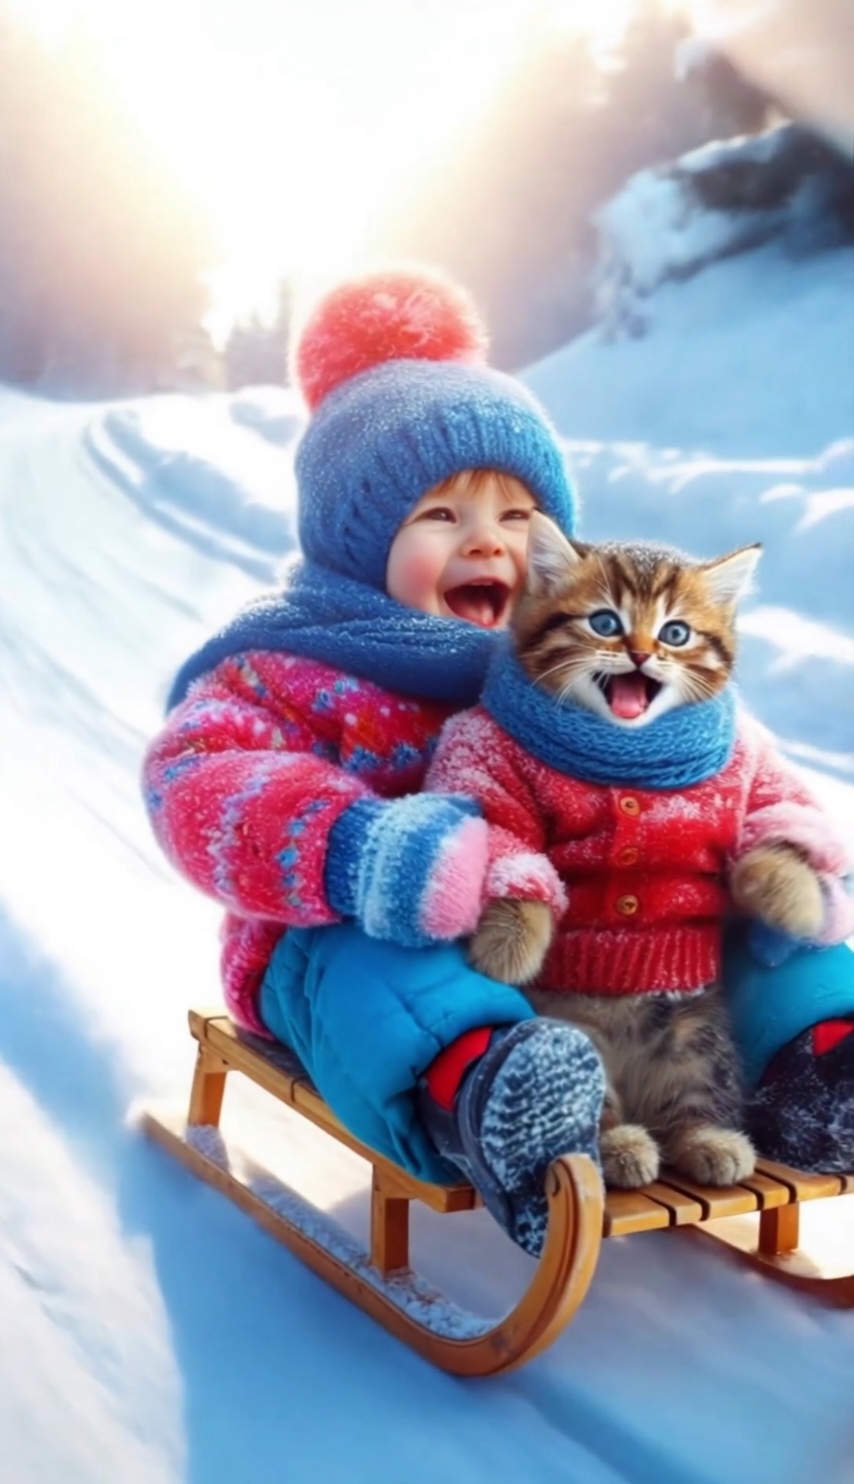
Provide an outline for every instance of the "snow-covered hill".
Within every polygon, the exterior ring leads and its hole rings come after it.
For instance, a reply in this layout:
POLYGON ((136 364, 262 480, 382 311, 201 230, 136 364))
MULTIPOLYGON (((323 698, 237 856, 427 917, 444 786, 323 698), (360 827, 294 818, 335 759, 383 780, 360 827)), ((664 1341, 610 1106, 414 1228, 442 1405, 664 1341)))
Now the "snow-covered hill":
MULTIPOLYGON (((124 1122, 134 1098, 187 1093, 191 1056, 184 1009, 216 998, 216 910, 173 876, 150 841, 135 778, 171 672, 191 646, 269 578, 292 539, 290 449, 259 438, 246 411, 232 418, 227 400, 158 399, 110 409, 54 405, 0 392, 0 884, 0 1297, 0 1477, 11 1484, 303 1484, 503 1484, 527 1478, 542 1484, 851 1484, 854 1479, 854 1315, 827 1311, 751 1277, 678 1232, 608 1242, 588 1302, 558 1345, 525 1370, 500 1382, 460 1383, 433 1372, 326 1288, 222 1200, 140 1142, 124 1122)), ((764 248, 652 294, 646 338, 611 344, 591 334, 529 372, 567 440, 583 495, 585 533, 660 535, 705 555, 760 538, 767 543, 759 592, 744 616, 743 684, 749 700, 777 729, 854 836, 854 560, 854 440, 851 427, 852 333, 845 314, 852 255, 839 252, 796 264, 764 248)), ((481 1213, 417 1221, 416 1256, 425 1273, 474 1306, 495 1313, 524 1283, 531 1265, 481 1213)), ((360 1236, 365 1228, 363 1166, 307 1126, 234 1089, 230 1115, 251 1127, 257 1153, 294 1171, 294 1182, 360 1236)), ((854 1247, 854 1197, 834 1211, 833 1229, 854 1247)))

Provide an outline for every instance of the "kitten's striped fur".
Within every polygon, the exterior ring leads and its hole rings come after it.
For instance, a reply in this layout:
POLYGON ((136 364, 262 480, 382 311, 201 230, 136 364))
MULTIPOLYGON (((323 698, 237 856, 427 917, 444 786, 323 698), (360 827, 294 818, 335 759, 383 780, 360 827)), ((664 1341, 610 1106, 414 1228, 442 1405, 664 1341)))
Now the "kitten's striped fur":
POLYGON ((736 651, 735 622, 736 599, 749 579, 761 548, 747 547, 716 562, 695 563, 672 549, 643 544, 590 544, 566 540, 544 516, 532 519, 529 547, 530 574, 511 624, 520 660, 533 680, 563 700, 575 702, 621 725, 607 704, 606 689, 615 676, 635 673, 640 656, 651 694, 647 707, 631 724, 644 725, 668 709, 709 699, 730 679, 736 651), (610 637, 591 632, 589 617, 603 611, 618 615, 623 633, 610 637), (672 623, 689 622, 691 633, 686 644, 668 644, 660 637, 672 623))

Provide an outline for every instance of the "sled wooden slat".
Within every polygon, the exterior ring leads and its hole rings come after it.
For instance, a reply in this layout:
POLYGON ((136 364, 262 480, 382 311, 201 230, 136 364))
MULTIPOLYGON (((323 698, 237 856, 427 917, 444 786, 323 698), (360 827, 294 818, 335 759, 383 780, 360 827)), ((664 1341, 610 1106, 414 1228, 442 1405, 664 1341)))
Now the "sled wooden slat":
POLYGON ((715 1187, 703 1186, 674 1171, 666 1169, 662 1172, 661 1183, 688 1196, 699 1204, 703 1213, 703 1220, 711 1220, 754 1212, 759 1208, 758 1196, 752 1190, 739 1184, 727 1187, 715 1187))
POLYGON ((793 1198, 799 1202, 835 1196, 842 1193, 844 1183, 847 1178, 839 1175, 806 1174, 795 1169, 766 1160, 757 1161, 757 1171, 777 1180, 789 1189, 793 1198))
POLYGON ((787 1185, 757 1170, 750 1176, 744 1178, 740 1184, 752 1191, 757 1197, 759 1208, 763 1212, 770 1209, 788 1206, 792 1199, 791 1190, 787 1185))
POLYGON ((637 1232, 665 1228, 671 1224, 668 1211, 662 1206, 649 1198, 645 1192, 611 1190, 606 1197, 603 1230, 604 1237, 629 1235, 637 1232))
POLYGON ((198 1177, 223 1193, 329 1283, 429 1361, 456 1375, 498 1375, 532 1358, 556 1338, 582 1302, 595 1270, 602 1238, 673 1227, 705 1235, 763 1274, 837 1306, 854 1307, 854 1276, 824 1268, 798 1248, 800 1203, 854 1192, 854 1175, 812 1175, 761 1159, 754 1174, 730 1188, 703 1187, 666 1168, 657 1181, 641 1190, 602 1192, 599 1172, 586 1156, 568 1155, 555 1160, 545 1176, 550 1216, 545 1246, 526 1293, 504 1318, 493 1323, 464 1313, 425 1284, 409 1267, 409 1204, 416 1199, 440 1214, 473 1210, 481 1201, 470 1185, 440 1186, 417 1180, 349 1134, 324 1101, 287 1047, 238 1031, 222 1009, 190 1011, 189 1024, 198 1049, 187 1115, 148 1111, 141 1127, 198 1177), (241 1073, 366 1160, 372 1168, 370 1250, 365 1252, 329 1218, 228 1144, 219 1129, 226 1079, 231 1071, 241 1073))
POLYGON ((692 1225, 704 1219, 704 1212, 701 1204, 683 1192, 661 1181, 657 1181, 643 1188, 644 1194, 665 1208, 669 1214, 669 1224, 675 1226, 692 1225))

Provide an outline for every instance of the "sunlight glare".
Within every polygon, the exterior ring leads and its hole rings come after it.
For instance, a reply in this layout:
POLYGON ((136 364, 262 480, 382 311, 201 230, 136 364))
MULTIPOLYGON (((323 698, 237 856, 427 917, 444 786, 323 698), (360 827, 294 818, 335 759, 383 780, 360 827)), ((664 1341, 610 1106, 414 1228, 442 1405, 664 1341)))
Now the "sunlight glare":
POLYGON ((439 165, 477 120, 525 47, 551 33, 573 31, 604 48, 619 34, 636 0, 403 0, 150 0, 143 11, 137 0, 17 0, 19 10, 50 39, 66 25, 80 24, 98 44, 130 109, 214 222, 221 245, 222 264, 215 277, 217 300, 225 321, 269 300, 279 279, 286 274, 305 284, 357 266, 369 233, 382 211, 411 192, 421 170, 439 165))

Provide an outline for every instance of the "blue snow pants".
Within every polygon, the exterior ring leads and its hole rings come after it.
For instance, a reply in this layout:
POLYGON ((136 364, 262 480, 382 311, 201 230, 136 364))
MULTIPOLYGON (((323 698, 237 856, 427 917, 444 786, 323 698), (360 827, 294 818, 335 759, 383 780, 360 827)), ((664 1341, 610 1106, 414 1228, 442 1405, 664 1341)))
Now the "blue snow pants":
POLYGON ((350 922, 311 929, 289 929, 276 946, 260 990, 259 1008, 261 1019, 272 1034, 293 1049, 332 1110, 356 1137, 421 1179, 450 1184, 460 1180, 459 1171, 441 1158, 420 1124, 413 1092, 418 1079, 439 1053, 463 1033, 479 1027, 515 1023, 534 1014, 521 992, 477 973, 467 963, 459 943, 414 949, 370 938, 350 922))
MULTIPOLYGON (((419 1122, 413 1091, 419 1077, 440 1051, 469 1029, 529 1019, 533 1012, 520 992, 476 973, 467 963, 459 943, 411 950, 369 938, 351 922, 322 928, 288 930, 276 947, 262 985, 258 1010, 270 1033, 293 1048, 333 1111, 354 1135, 415 1175, 439 1183, 452 1182, 459 1174, 439 1157, 419 1122)), ((755 1085, 773 1055, 791 1039, 820 1020, 854 1014, 854 954, 846 945, 817 952, 799 951, 778 968, 763 968, 751 957, 742 932, 727 938, 723 975, 749 1084, 755 1085)))
POLYGON ((759 964, 748 949, 745 930, 739 926, 725 938, 723 977, 731 1018, 748 1086, 755 1087, 775 1053, 806 1029, 824 1020, 854 1016, 854 950, 846 943, 825 949, 796 951, 780 966, 770 968, 759 964))

